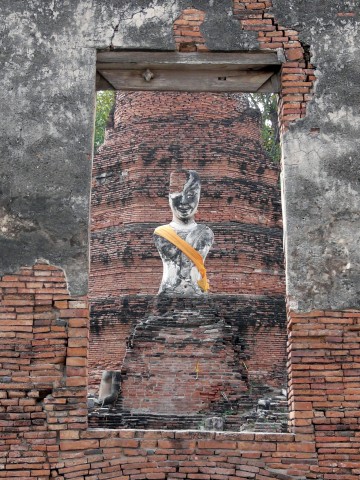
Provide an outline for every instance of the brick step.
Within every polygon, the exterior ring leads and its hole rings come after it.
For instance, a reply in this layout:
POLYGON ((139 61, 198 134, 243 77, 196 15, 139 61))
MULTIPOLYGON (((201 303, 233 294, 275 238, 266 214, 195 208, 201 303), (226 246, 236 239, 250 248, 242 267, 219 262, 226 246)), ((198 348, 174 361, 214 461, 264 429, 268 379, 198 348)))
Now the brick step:
POLYGON ((165 429, 188 430, 199 430, 203 421, 203 415, 172 415, 150 414, 111 413, 97 413, 95 412, 89 415, 89 426, 92 428, 109 428, 154 429, 165 429))
POLYGON ((250 427, 252 428, 243 429, 240 431, 249 431, 263 433, 287 433, 287 424, 285 425, 279 423, 267 424, 257 423, 250 427))
MULTIPOLYGON (((129 412, 121 412, 107 408, 96 410, 89 415, 89 426, 92 428, 122 428, 155 429, 197 430, 204 430, 204 422, 207 417, 214 416, 214 414, 178 415, 154 414, 147 413, 141 414, 132 414, 129 412)), ((250 431, 283 433, 287 431, 287 423, 288 419, 287 412, 269 412, 268 416, 264 418, 258 418, 256 411, 251 416, 239 415, 224 415, 224 431, 250 431)))
POLYGON ((288 426, 287 417, 282 421, 276 420, 258 421, 260 420, 253 421, 241 422, 239 418, 235 421, 231 421, 227 419, 225 430, 230 431, 243 431, 260 432, 285 433, 288 431, 287 424, 288 426))

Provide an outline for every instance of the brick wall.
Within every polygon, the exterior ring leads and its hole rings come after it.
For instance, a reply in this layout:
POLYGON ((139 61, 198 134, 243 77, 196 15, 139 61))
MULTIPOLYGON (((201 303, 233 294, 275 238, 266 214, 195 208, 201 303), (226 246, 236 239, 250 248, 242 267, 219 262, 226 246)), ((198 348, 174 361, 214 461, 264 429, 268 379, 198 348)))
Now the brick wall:
POLYGON ((313 470, 319 474, 320 478, 356 480, 360 473, 360 440, 359 436, 360 416, 359 412, 360 388, 358 377, 360 362, 360 312, 352 310, 344 311, 319 311, 302 314, 289 313, 289 392, 292 412, 290 416, 290 420, 296 431, 303 434, 314 434, 319 464, 313 470))
POLYGON ((85 402, 87 329, 84 299, 72 299, 67 295, 62 271, 50 265, 38 264, 31 268, 24 268, 16 275, 4 276, 1 281, 1 312, 0 321, 3 333, 0 393, 1 422, 0 451, 2 466, 0 478, 77 479, 115 478, 134 479, 192 478, 211 479, 251 478, 255 480, 308 478, 312 479, 357 480, 360 470, 358 405, 360 394, 357 371, 360 351, 360 313, 356 311, 318 311, 302 314, 289 313, 289 355, 290 399, 293 434, 269 434, 143 431, 139 430, 101 431, 87 430, 87 411, 85 402))
POLYGON ((86 391, 87 375, 88 327, 88 306, 86 298, 71 298, 68 293, 64 272, 53 265, 39 263, 31 267, 24 267, 15 275, 3 276, 0 282, 0 323, 1 329, 0 424, 1 428, 0 447, 0 477, 8 477, 49 479, 50 465, 57 463, 59 456, 59 434, 61 430, 86 428, 87 424, 86 391))
POLYGON ((176 20, 174 23, 174 37, 177 50, 181 52, 195 52, 208 51, 200 29, 205 17, 205 12, 193 8, 189 8, 182 11, 181 15, 176 20))

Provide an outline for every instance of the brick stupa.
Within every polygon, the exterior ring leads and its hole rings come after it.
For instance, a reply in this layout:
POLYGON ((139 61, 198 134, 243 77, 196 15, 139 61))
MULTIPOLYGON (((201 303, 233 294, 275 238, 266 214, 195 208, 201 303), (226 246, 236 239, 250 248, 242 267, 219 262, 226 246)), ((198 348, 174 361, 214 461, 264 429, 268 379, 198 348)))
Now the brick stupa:
POLYGON ((208 417, 214 415, 223 418, 227 429, 239 429, 248 421, 247 412, 255 412, 260 398, 277 394, 286 383, 285 351, 286 343, 282 233, 279 182, 279 166, 268 157, 262 146, 259 113, 248 105, 247 98, 239 94, 133 92, 118 93, 112 123, 107 130, 105 142, 95 157, 93 175, 91 264, 90 287, 92 306, 90 356, 90 389, 96 393, 103 370, 122 370, 122 386, 118 401, 106 415, 90 414, 90 425, 162 428, 201 428, 208 417), (202 193, 196 221, 208 225, 215 233, 215 242, 206 261, 211 290, 209 295, 201 299, 156 296, 162 274, 162 264, 152 239, 153 228, 172 220, 167 198, 170 173, 178 168, 193 169, 199 173, 202 183, 202 193))

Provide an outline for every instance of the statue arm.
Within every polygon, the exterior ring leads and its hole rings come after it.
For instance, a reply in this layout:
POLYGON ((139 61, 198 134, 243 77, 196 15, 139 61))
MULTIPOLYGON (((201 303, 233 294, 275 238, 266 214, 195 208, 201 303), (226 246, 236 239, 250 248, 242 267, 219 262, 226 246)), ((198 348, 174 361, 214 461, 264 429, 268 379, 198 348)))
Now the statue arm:
POLYGON ((200 231, 196 234, 196 236, 193 241, 193 245, 196 250, 201 254, 204 260, 205 260, 206 257, 213 243, 214 239, 214 234, 212 230, 208 227, 206 226, 200 226, 202 227, 200 231))
POLYGON ((167 240, 163 238, 158 235, 154 234, 153 236, 155 245, 156 245, 157 249, 162 260, 167 261, 170 259, 174 258, 179 252, 176 246, 171 243, 167 240))

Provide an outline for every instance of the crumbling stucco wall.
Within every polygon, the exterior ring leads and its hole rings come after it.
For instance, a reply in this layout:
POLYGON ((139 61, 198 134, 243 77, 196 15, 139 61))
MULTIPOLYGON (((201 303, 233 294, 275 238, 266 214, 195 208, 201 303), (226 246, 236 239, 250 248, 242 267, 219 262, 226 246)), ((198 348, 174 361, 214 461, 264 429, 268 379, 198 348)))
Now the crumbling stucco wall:
POLYGON ((358 308, 360 300, 360 255, 359 215, 360 209, 360 181, 359 170, 360 86, 358 81, 360 74, 359 42, 360 34, 358 14, 360 6, 353 1, 327 1, 325 5, 320 2, 287 2, 276 0, 273 8, 280 22, 299 30, 303 45, 309 46, 317 77, 312 100, 309 104, 306 117, 292 126, 283 138, 284 173, 283 178, 285 206, 287 274, 287 285, 291 308, 303 311, 319 308, 331 309, 358 308))
MULTIPOLYGON (((206 12, 205 20, 201 28, 207 47, 224 51, 258 49, 257 32, 241 30, 240 19, 232 16, 232 1, 182 1, 123 1, 91 2, 84 0, 53 2, 5 0, 1 6, 1 69, 2 73, 0 138, 1 166, 0 273, 15 272, 20 266, 33 264, 36 259, 43 258, 65 269, 72 294, 85 294, 88 269, 88 221, 96 50, 109 47, 131 49, 173 50, 172 24, 184 8, 192 6, 206 12)), ((271 13, 287 28, 296 28, 304 45, 309 45, 318 78, 306 118, 295 123, 283 137, 287 270, 288 291, 293 309, 359 307, 359 241, 358 237, 359 187, 358 163, 359 123, 359 75, 360 63, 358 51, 359 26, 355 2, 331 0, 325 6, 319 2, 274 0, 271 13)))

